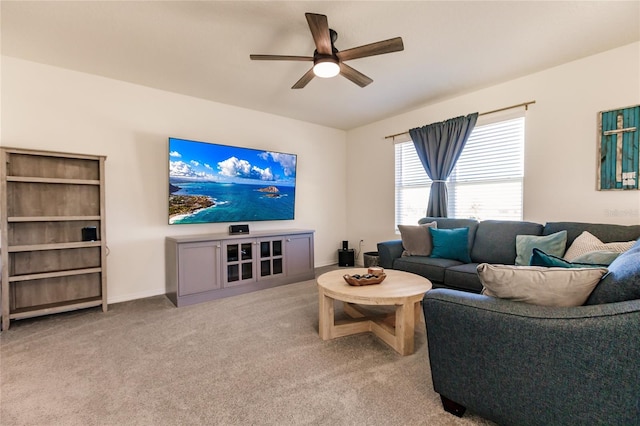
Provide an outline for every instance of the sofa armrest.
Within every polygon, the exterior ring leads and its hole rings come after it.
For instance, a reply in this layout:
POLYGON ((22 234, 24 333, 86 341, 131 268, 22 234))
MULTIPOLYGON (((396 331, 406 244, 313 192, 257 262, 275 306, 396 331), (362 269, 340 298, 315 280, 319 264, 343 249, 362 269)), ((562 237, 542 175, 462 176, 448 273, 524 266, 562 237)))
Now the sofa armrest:
POLYGON ((423 301, 433 385, 436 392, 482 416, 501 424, 637 424, 640 416, 640 300, 600 305, 565 308, 542 307, 447 289, 436 289, 426 293, 423 301))
POLYGON ((393 268, 393 261, 397 258, 401 257, 402 253, 404 249, 401 240, 391 240, 389 241, 381 242, 377 244, 379 260, 379 266, 389 269, 393 268))

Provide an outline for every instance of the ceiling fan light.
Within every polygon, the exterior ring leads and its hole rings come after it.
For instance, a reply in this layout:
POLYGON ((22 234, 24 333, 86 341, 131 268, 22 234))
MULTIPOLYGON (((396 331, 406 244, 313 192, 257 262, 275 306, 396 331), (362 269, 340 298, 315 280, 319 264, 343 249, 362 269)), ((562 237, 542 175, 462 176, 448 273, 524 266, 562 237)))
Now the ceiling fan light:
POLYGON ((339 74, 340 70, 339 64, 332 58, 321 58, 316 61, 314 65, 313 70, 314 74, 318 77, 325 78, 329 78, 334 77, 339 74))

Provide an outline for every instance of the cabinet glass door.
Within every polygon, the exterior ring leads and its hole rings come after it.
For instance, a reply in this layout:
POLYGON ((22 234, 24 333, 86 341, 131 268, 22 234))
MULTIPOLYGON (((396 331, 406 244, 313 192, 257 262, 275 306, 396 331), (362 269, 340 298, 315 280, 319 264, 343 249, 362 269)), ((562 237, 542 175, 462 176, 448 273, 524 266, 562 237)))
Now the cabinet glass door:
POLYGON ((239 280, 239 268, 237 264, 227 265, 227 281, 230 282, 234 282, 239 280))
POLYGON ((239 257, 239 248, 238 244, 230 244, 232 245, 227 245, 226 252, 226 261, 229 262, 233 262, 238 261, 239 257))
POLYGON ((242 279, 244 280, 248 280, 253 278, 253 264, 251 263, 242 263, 242 279))
POLYGON ((224 243, 225 265, 224 267, 226 271, 225 285, 236 285, 243 284, 248 282, 255 281, 254 250, 255 240, 240 240, 238 241, 229 241, 224 243))
POLYGON ((252 245, 252 243, 245 243, 241 244, 241 257, 242 261, 251 260, 253 260, 252 245))
POLYGON ((273 273, 274 275, 283 273, 283 262, 282 258, 275 258, 277 259, 273 259, 273 273))
POLYGON ((261 266, 260 272, 260 276, 263 277, 271 275, 271 262, 268 260, 262 260, 260 263, 260 268, 261 266))
POLYGON ((273 256, 282 256, 282 242, 281 240, 277 240, 272 242, 273 246, 273 256))
POLYGON ((261 258, 271 257, 271 246, 269 241, 262 241, 260 244, 260 254, 261 258))
POLYGON ((259 278, 265 278, 284 273, 283 260, 283 239, 277 239, 275 240, 267 239, 259 241, 260 247, 260 262, 259 278))

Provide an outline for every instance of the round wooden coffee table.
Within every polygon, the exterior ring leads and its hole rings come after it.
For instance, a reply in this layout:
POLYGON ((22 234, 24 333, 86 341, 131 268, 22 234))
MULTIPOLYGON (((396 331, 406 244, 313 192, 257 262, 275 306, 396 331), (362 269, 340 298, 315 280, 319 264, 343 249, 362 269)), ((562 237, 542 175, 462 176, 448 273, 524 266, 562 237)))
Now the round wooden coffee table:
POLYGON ((387 277, 382 283, 368 286, 351 286, 345 282, 342 275, 367 274, 367 268, 333 270, 322 275, 317 278, 319 294, 319 335, 324 340, 365 332, 372 332, 402 355, 412 354, 414 350, 414 337, 415 323, 420 317, 420 302, 426 292, 433 287, 428 279, 415 274, 393 270, 385 270, 387 277), (369 315, 359 305, 396 305, 395 313, 373 316, 369 315), (351 319, 335 322, 334 300, 344 301, 344 311, 351 319))

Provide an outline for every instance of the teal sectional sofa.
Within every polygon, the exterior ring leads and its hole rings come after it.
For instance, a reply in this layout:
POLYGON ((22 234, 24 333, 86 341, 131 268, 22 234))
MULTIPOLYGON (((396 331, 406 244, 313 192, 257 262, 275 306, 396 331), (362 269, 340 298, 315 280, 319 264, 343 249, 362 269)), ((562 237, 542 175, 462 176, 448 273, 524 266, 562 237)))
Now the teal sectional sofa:
POLYGON ((556 222, 543 225, 525 222, 474 221, 425 217, 421 223, 436 221, 441 229, 470 226, 469 245, 471 263, 423 256, 402 256, 402 241, 388 241, 378 245, 381 267, 411 271, 427 277, 438 287, 426 293, 422 303, 426 327, 431 378, 434 390, 440 394, 444 410, 461 417, 467 410, 502 425, 640 425, 640 224, 631 226, 569 222, 556 222), (516 256, 515 235, 552 235, 561 231, 567 232, 566 248, 586 230, 605 243, 636 240, 632 247, 613 260, 583 306, 560 307, 542 306, 478 294, 483 289, 475 268, 481 262, 513 264, 516 256))
POLYGON ((562 307, 540 306, 449 289, 437 289, 427 292, 423 300, 433 390, 440 394, 444 409, 461 417, 467 409, 501 425, 640 425, 640 239, 632 248, 615 259, 608 267, 608 272, 595 288, 584 306, 562 307))
POLYGON ((640 238, 640 225, 624 225, 571 222, 550 222, 545 225, 526 221, 503 221, 493 220, 479 221, 470 219, 440 218, 427 217, 420 219, 419 224, 437 222, 437 229, 451 229, 468 227, 468 246, 471 262, 463 262, 459 260, 421 256, 402 256, 404 249, 401 239, 377 243, 380 266, 387 269, 394 269, 418 274, 429 279, 435 288, 447 288, 478 293, 483 289, 476 271, 477 265, 483 263, 513 265, 517 256, 516 247, 516 236, 521 235, 543 236, 554 234, 563 230, 567 231, 566 249, 570 247, 573 242, 583 231, 587 231, 605 243, 634 240, 640 238))

